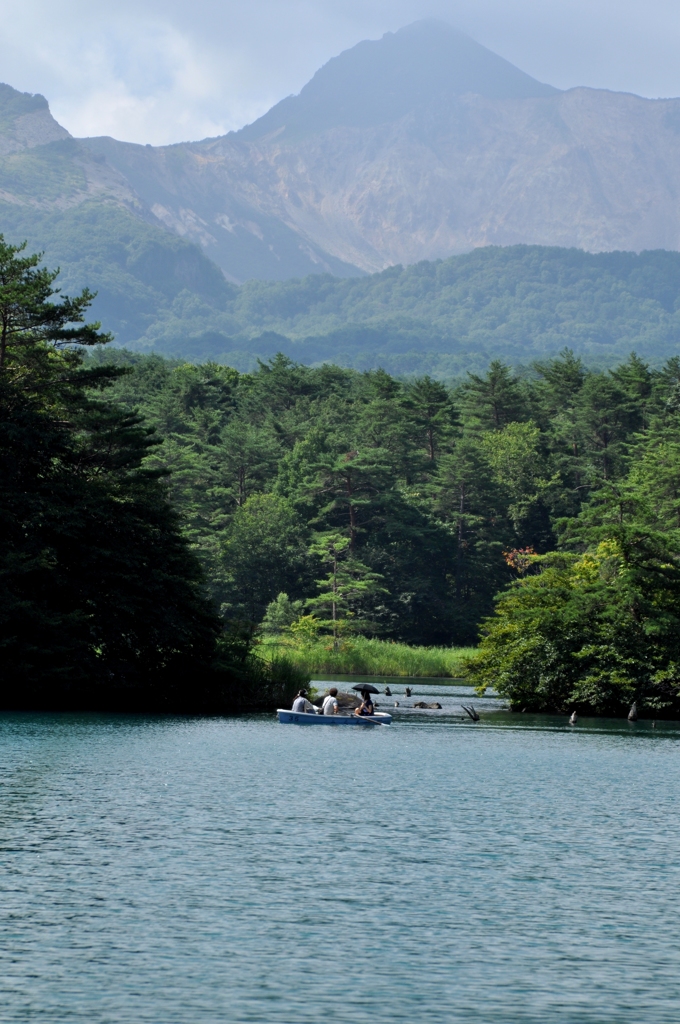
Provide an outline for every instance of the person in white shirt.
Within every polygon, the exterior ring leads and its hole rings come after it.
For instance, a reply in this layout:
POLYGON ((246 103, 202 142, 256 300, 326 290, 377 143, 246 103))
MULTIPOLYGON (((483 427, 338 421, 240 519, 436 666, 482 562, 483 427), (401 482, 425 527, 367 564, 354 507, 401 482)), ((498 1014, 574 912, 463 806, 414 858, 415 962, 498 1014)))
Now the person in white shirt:
POLYGON ((299 713, 314 713, 316 709, 314 707, 307 698, 307 692, 305 689, 301 689, 298 693, 292 705, 292 711, 299 713))
POLYGON ((328 695, 323 702, 322 713, 325 715, 337 714, 339 709, 337 698, 338 689, 334 687, 330 689, 330 690, 328 695))

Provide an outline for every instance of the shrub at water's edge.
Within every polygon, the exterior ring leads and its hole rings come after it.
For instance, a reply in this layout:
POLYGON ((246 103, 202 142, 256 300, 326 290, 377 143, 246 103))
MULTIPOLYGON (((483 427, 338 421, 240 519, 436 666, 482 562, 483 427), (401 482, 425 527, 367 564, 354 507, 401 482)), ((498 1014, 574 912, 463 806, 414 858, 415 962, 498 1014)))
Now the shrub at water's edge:
POLYGON ((212 703, 206 710, 221 713, 268 712, 280 707, 290 707, 297 691, 309 684, 310 674, 284 654, 273 652, 273 656, 267 659, 256 656, 257 648, 253 649, 251 636, 246 633, 241 637, 233 634, 224 636, 218 644, 216 686, 212 703))
POLYGON ((282 655, 299 670, 307 674, 333 674, 420 677, 460 677, 463 673, 467 662, 474 652, 473 648, 415 647, 402 644, 358 636, 342 640, 335 648, 330 638, 324 637, 307 644, 295 644, 280 638, 265 639, 258 648, 258 655, 267 661, 276 659, 282 655))
POLYGON ((534 573, 516 581, 498 600, 495 616, 487 620, 479 650, 469 664, 467 673, 482 695, 489 686, 508 699, 512 710, 610 715, 627 714, 632 705, 644 717, 676 718, 680 716, 680 570, 677 551, 666 536, 639 531, 634 525, 581 554, 561 553, 529 557, 534 573))

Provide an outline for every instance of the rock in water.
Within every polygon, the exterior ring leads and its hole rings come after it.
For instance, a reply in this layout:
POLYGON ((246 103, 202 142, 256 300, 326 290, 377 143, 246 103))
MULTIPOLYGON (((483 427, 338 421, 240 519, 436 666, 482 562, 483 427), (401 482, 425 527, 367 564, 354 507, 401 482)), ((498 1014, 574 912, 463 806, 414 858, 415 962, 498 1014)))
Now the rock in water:
MULTIPOLYGON (((337 694, 337 698, 339 709, 354 709, 359 707, 362 702, 360 698, 354 694, 340 691, 337 694)), ((323 703, 323 699, 328 695, 329 692, 328 688, 317 703, 323 703)))

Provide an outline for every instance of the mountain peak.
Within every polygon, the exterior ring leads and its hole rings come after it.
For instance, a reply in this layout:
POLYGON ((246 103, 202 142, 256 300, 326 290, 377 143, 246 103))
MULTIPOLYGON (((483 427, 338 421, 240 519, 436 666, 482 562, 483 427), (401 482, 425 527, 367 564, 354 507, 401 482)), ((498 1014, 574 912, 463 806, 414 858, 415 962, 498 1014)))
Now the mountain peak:
POLYGON ((52 116, 46 98, 41 95, 21 92, 4 83, 0 83, 0 155, 27 148, 43 145, 47 143, 70 137, 68 131, 60 126, 52 116))
POLYGON ((19 91, 6 83, 0 83, 0 121, 13 120, 17 117, 40 110, 48 109, 48 101, 40 94, 33 94, 19 91))
POLYGON ((298 95, 286 98, 255 122, 240 131, 238 137, 247 140, 256 139, 284 129, 287 136, 316 132, 342 125, 364 127, 393 121, 415 110, 441 103, 469 92, 492 98, 524 98, 556 95, 559 90, 539 82, 446 22, 423 19, 392 33, 386 33, 380 40, 362 42, 332 59, 320 69, 298 95))

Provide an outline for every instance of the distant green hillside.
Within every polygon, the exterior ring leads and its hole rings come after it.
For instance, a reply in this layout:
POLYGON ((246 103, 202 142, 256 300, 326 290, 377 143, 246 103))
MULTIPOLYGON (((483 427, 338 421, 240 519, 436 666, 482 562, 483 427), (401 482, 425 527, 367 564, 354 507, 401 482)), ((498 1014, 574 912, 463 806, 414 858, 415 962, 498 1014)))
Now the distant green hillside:
POLYGON ((397 267, 359 279, 341 279, 318 275, 286 282, 252 281, 232 291, 219 310, 207 301, 189 304, 180 294, 134 346, 194 360, 214 359, 246 370, 260 357, 269 357, 279 350, 308 365, 329 360, 361 369, 380 365, 394 373, 426 373, 450 377, 499 357, 518 365, 569 346, 592 363, 611 365, 634 349, 649 360, 663 359, 680 352, 680 253, 664 252, 588 254, 580 250, 519 246, 507 248, 488 247, 443 261, 422 263, 407 268, 397 267))
POLYGON ((426 373, 446 378, 483 368, 495 357, 519 365, 569 347, 593 364, 614 365, 633 349, 652 362, 680 353, 680 253, 670 251, 589 253, 578 250, 535 246, 487 247, 445 260, 391 268, 371 276, 340 278, 319 274, 288 281, 250 281, 239 288, 227 282, 219 268, 196 246, 149 221, 114 169, 71 138, 0 155, 0 192, 14 201, 0 201, 0 229, 11 242, 27 239, 31 250, 45 250, 45 263, 62 268, 60 283, 66 294, 87 286, 98 292, 93 311, 121 345, 197 361, 214 360, 247 370, 279 351, 302 363, 333 362, 362 369, 380 366, 395 374, 426 373))
MULTIPOLYGON (((58 284, 67 295, 87 286, 98 293, 92 312, 114 334, 119 344, 134 342, 148 330, 153 331, 166 316, 181 325, 184 308, 201 307, 203 317, 218 316, 224 330, 240 331, 240 323, 225 315, 226 306, 234 300, 237 290, 226 282, 220 270, 197 247, 137 217, 121 206, 99 201, 86 201, 65 211, 37 210, 33 207, 0 202, 0 229, 11 243, 27 240, 30 251, 44 251, 46 265, 62 268, 58 284)), ((21 157, 24 169, 29 161, 40 169, 40 149, 13 155, 16 164, 21 157)), ((0 188, 3 178, 6 161, 0 161, 0 188)), ((42 150, 64 144, 57 143, 42 150)))

